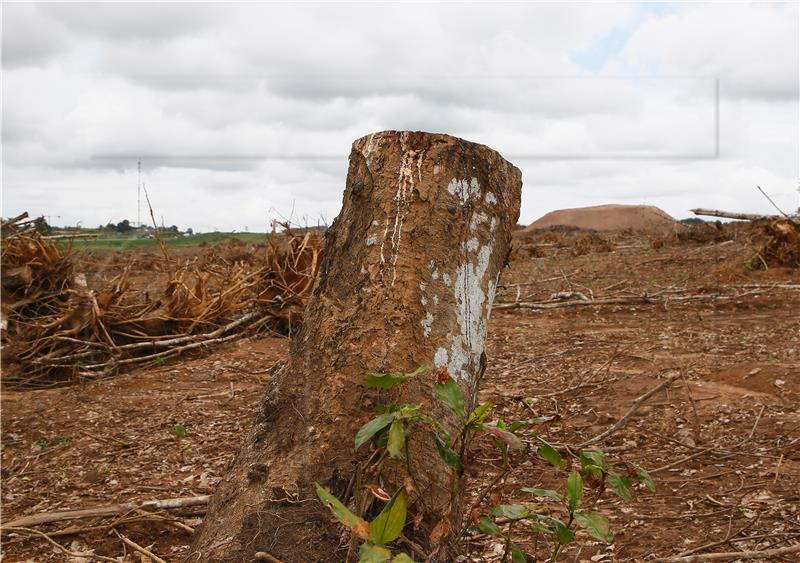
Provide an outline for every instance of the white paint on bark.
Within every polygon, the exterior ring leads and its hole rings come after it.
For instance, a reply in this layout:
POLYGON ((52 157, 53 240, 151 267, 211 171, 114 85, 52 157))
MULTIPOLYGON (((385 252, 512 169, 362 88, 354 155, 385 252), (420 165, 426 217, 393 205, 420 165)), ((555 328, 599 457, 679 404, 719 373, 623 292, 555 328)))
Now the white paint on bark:
POLYGON ((448 363, 448 353, 445 347, 441 347, 437 349, 434 358, 434 367, 438 368, 446 366, 448 363))
POLYGON ((426 316, 421 322, 423 329, 423 334, 426 338, 430 337, 432 326, 434 319, 433 315, 429 312, 427 312, 426 316))
MULTIPOLYGON (((435 359, 435 363, 445 358, 449 373, 452 377, 465 382, 472 386, 480 368, 481 356, 484 354, 488 315, 484 313, 489 293, 489 302, 493 299, 497 284, 493 279, 487 282, 486 277, 493 250, 493 241, 490 236, 488 242, 482 243, 476 235, 463 242, 464 262, 458 266, 453 287, 458 334, 451 335, 447 348, 440 348, 435 359)), ((448 192, 459 198, 463 205, 480 197, 480 186, 474 177, 470 181, 453 179, 448 186, 448 192)), ((490 220, 485 212, 477 212, 470 218, 469 231, 475 233, 480 225, 490 220)), ((443 280, 449 288, 451 284, 450 276, 443 272, 443 280)), ((493 232, 496 227, 496 219, 492 218, 489 226, 493 232)))
POLYGON ((482 212, 478 212, 473 215, 470 220, 470 229, 473 233, 478 227, 478 226, 485 222, 488 218, 486 214, 482 212))
POLYGON ((480 192, 480 187, 476 178, 472 178, 471 180, 461 180, 454 178, 449 184, 447 188, 449 193, 458 197, 464 205, 466 203, 471 199, 479 196, 480 192))

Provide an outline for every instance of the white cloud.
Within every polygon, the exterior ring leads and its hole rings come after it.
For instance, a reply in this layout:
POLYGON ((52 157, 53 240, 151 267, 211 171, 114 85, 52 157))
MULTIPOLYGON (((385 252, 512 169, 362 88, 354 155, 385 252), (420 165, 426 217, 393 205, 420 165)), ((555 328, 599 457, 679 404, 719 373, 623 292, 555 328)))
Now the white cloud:
POLYGON ((626 67, 676 76, 700 76, 720 78, 725 95, 764 99, 796 100, 798 96, 798 30, 800 15, 797 2, 751 4, 698 4, 689 9, 657 19, 646 20, 633 35, 622 53, 621 60, 626 67))
POLYGON ((798 170, 798 5, 689 4, 661 12, 631 4, 437 5, 306 5, 7 4, 3 6, 3 215, 27 210, 61 216, 63 222, 93 224, 136 217, 136 160, 141 155, 155 205, 167 222, 200 229, 265 228, 271 211, 331 220, 340 205, 351 141, 374 130, 411 128, 452 133, 496 148, 524 170, 523 221, 528 222, 553 208, 611 202, 649 202, 682 217, 696 204, 768 212, 770 206, 753 187, 760 182, 787 209, 795 207, 798 170), (720 159, 710 159, 715 147, 714 78, 721 80, 720 159), (570 53, 588 49, 605 62, 597 73, 577 65, 570 53), (605 53, 603 37, 629 33, 623 48, 605 53), (623 156, 684 155, 687 159, 627 159, 623 156), (541 159, 542 155, 576 158, 564 161, 541 159), (616 157, 612 160, 581 159, 591 155, 616 157))

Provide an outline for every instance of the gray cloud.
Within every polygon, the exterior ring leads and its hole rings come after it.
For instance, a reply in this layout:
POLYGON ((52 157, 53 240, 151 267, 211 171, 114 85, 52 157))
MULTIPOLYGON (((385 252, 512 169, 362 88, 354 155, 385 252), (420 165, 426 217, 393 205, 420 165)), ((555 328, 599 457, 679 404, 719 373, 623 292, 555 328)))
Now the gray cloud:
POLYGON ((45 16, 36 5, 24 3, 15 4, 9 3, 2 3, 2 62, 3 68, 12 68, 24 66, 36 66, 46 64, 67 46, 67 35, 62 25, 45 16))
POLYGON ((492 146, 516 161, 525 174, 524 222, 554 208, 611 201, 656 203, 677 215, 700 203, 760 210, 767 205, 750 184, 771 185, 785 207, 792 208, 798 168, 797 5, 684 5, 663 13, 631 4, 581 5, 345 5, 27 4, 3 6, 4 215, 27 209, 95 223, 132 216, 135 210, 136 162, 141 156, 152 196, 167 221, 201 229, 267 225, 270 210, 331 219, 339 209, 351 140, 380 129, 415 129, 447 132, 492 146), (715 159, 715 78, 720 81, 721 158, 715 159), (622 50, 605 52, 602 39, 613 29, 629 33, 622 50), (571 53, 588 50, 600 61, 599 70, 578 65, 571 53))

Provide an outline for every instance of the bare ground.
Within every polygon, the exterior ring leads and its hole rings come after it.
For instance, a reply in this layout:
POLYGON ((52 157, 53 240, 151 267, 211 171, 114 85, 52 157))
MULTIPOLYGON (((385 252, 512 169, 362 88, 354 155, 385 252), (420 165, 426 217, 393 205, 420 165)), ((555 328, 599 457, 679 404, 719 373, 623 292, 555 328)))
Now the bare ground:
MULTIPOLYGON (((652 471, 658 488, 655 494, 639 490, 637 502, 624 504, 605 494, 596 506, 610 517, 616 540, 608 547, 583 536, 564 554, 564 561, 641 561, 675 554, 719 542, 705 551, 758 550, 800 542, 800 414, 800 274, 795 270, 749 271, 742 265, 753 253, 744 243, 652 248, 644 239, 619 240, 616 252, 580 254, 554 250, 542 257, 515 261, 502 282, 509 286, 497 301, 547 301, 554 292, 575 291, 596 299, 658 293, 662 296, 706 296, 696 301, 568 307, 537 311, 521 308, 493 312, 482 400, 491 400, 505 420, 547 415, 557 418, 539 430, 551 442, 576 445, 608 429, 628 411, 633 400, 671 375, 681 374, 667 389, 648 399, 621 428, 599 442, 613 463, 635 462, 652 471)), ((111 379, 41 391, 2 390, 2 520, 6 522, 21 515, 119 502, 209 494, 232 458, 270 376, 270 367, 286 355, 285 339, 269 338, 235 343, 208 356, 140 369, 111 379)), ((203 514, 203 507, 158 513, 128 513, 118 517, 38 526, 67 549, 137 561, 113 529, 169 561, 180 561, 203 514), (57 532, 72 527, 95 528, 66 535, 57 532)), ((490 496, 494 502, 531 501, 520 487, 562 488, 564 476, 530 452, 516 457, 513 470, 490 496)), ((75 561, 39 536, 21 531, 3 534, 3 561, 75 561)), ((465 536, 465 561, 500 561, 503 545, 468 526, 465 536)), ((469 494, 475 497, 492 483, 501 467, 497 454, 479 443, 477 476, 469 481, 469 494)), ((516 541, 540 561, 550 552, 544 541, 521 529, 516 541)))

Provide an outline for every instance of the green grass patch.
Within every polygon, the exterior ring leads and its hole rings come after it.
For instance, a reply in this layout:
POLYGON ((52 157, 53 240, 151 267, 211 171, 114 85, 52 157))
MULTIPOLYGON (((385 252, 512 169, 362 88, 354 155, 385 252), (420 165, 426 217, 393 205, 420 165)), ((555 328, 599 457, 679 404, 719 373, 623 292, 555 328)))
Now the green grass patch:
MULTIPOLYGON (((268 235, 264 233, 237 233, 213 232, 191 235, 192 236, 165 237, 166 247, 189 247, 199 245, 203 243, 212 244, 224 243, 234 238, 238 239, 245 243, 262 243, 266 241, 268 235)), ((88 239, 72 239, 72 246, 77 250, 125 250, 143 248, 158 248, 158 241, 154 238, 131 238, 117 235, 104 238, 88 239)), ((57 241, 58 245, 66 247, 70 244, 70 239, 62 239, 57 241)))

